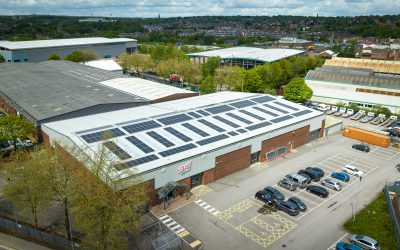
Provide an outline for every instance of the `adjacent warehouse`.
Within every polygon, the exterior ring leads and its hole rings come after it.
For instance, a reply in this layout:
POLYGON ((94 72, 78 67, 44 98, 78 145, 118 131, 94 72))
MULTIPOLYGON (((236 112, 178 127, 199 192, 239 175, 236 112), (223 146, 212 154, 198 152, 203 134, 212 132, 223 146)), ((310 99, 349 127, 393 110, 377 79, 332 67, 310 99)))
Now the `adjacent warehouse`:
POLYGON ((116 174, 124 173, 123 186, 128 186, 133 172, 141 173, 143 181, 147 183, 152 205, 159 202, 156 192, 169 182, 176 181, 186 184, 192 188, 200 184, 206 184, 247 167, 254 162, 272 159, 306 143, 311 140, 321 137, 324 129, 325 115, 321 112, 268 95, 233 92, 220 92, 218 93, 143 106, 42 124, 42 128, 52 144, 67 145, 76 145, 92 157, 96 156, 102 145, 109 149, 116 161, 110 160, 115 166, 114 170, 116 174), (110 130, 111 139, 104 139, 103 133, 110 130))
MULTIPOLYGON (((368 108, 372 108, 377 105, 387 107, 393 112, 400 112, 400 77, 386 74, 384 75, 374 73, 374 68, 358 68, 335 66, 328 65, 309 71, 305 79, 306 83, 313 91, 313 95, 312 100, 323 103, 336 105, 339 101, 349 105, 354 104, 360 107, 368 108)), ((384 68, 374 64, 370 67, 378 67, 381 73, 384 68)))
POLYGON ((400 75, 400 61, 379 60, 367 59, 347 58, 335 57, 330 60, 325 60, 325 65, 356 68, 368 69, 372 70, 376 73, 391 74, 396 75, 400 75))
POLYGON ((79 50, 93 50, 97 58, 108 58, 115 57, 125 52, 128 53, 135 53, 137 50, 137 40, 125 38, 112 38, 95 37, 91 38, 80 38, 66 39, 44 40, 22 41, 0 41, 0 54, 4 57, 6 62, 36 62, 47 61, 50 54, 54 53, 58 54, 62 58, 74 51, 79 50))
POLYGON ((192 62, 201 63, 206 62, 208 57, 220 57, 222 65, 234 66, 238 66, 242 67, 246 69, 250 69, 256 66, 277 61, 295 56, 304 56, 306 52, 301 50, 287 49, 266 49, 250 47, 235 47, 231 48, 228 48, 188 54, 192 62))
POLYGON ((104 112, 182 98, 197 96, 194 92, 137 78, 126 76, 121 74, 67 61, 47 61, 39 63, 9 64, 0 64, 0 104, 5 111, 23 116, 39 127, 44 122, 54 121, 104 112))

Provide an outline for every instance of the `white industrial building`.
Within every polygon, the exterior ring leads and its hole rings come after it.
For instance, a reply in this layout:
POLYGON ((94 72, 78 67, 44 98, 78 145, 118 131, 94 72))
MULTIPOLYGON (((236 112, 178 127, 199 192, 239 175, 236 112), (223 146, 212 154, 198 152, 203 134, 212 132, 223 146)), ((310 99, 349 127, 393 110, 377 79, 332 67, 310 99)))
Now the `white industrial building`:
POLYGON ((74 51, 79 50, 93 50, 97 58, 110 58, 115 57, 125 52, 128 53, 135 53, 137 50, 137 40, 125 38, 114 38, 93 37, 89 38, 81 38, 63 39, 43 40, 21 41, 0 41, 0 54, 4 57, 6 62, 36 62, 47 61, 50 54, 55 53, 59 55, 62 58, 74 51))
POLYGON ((206 184, 247 167, 253 162, 270 160, 323 135, 325 115, 321 112, 268 95, 233 92, 220 92, 213 94, 125 109, 43 124, 42 129, 52 144, 57 143, 61 145, 73 144, 85 150, 88 155, 95 157, 102 144, 114 154, 115 174, 124 173, 124 185, 129 186, 130 170, 141 173, 141 178, 147 183, 151 205, 160 202, 155 192, 171 181, 183 183, 192 188, 200 184, 206 184), (104 139, 103 135, 105 131, 110 131, 111 139, 104 139))
POLYGON ((250 69, 256 66, 277 61, 295 56, 304 56, 306 51, 291 49, 280 49, 276 48, 272 49, 266 49, 250 47, 235 47, 231 48, 228 48, 188 54, 192 62, 201 63, 206 62, 208 57, 220 57, 222 65, 236 66, 240 66, 246 69, 250 69))

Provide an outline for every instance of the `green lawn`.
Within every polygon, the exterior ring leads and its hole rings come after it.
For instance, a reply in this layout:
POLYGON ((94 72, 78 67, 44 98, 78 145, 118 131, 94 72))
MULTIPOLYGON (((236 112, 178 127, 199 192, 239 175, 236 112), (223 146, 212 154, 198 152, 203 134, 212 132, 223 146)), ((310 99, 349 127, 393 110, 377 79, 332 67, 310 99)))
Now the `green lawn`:
POLYGON ((355 222, 352 221, 352 218, 345 223, 344 226, 350 233, 355 234, 367 235, 377 240, 380 244, 382 250, 390 250, 397 249, 395 233, 391 222, 388 213, 386 201, 385 196, 382 191, 377 198, 371 203, 357 214, 355 222))

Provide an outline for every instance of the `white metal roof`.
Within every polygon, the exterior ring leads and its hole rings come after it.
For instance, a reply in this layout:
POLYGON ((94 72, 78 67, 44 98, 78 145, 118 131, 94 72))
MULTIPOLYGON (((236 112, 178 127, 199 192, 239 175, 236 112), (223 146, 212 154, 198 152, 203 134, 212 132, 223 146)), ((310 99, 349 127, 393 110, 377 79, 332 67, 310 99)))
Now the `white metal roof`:
POLYGON ((234 47, 230 48, 201 52, 188 54, 189 56, 196 57, 219 57, 222 59, 234 59, 255 60, 265 62, 271 62, 275 61, 296 55, 303 53, 305 51, 290 49, 276 49, 278 48, 270 49, 266 49, 250 47, 234 47))
POLYGON ((121 66, 118 63, 111 59, 107 59, 103 60, 97 60, 86 62, 85 65, 97 68, 102 69, 109 71, 121 71, 123 70, 121 66))
POLYGON ((73 46, 80 45, 112 43, 136 42, 138 40, 126 38, 112 38, 94 37, 89 38, 81 38, 61 39, 43 40, 21 41, 0 41, 0 46, 11 50, 40 48, 51 47, 73 46))
POLYGON ((140 96, 149 100, 152 101, 169 96, 176 94, 189 94, 194 92, 187 90, 167 85, 158 83, 140 78, 136 78, 132 77, 133 78, 117 78, 101 82, 98 83, 109 87, 115 89, 131 94, 140 96))
POLYGON ((218 93, 132 108, 43 124, 42 128, 44 132, 51 131, 54 135, 54 131, 67 137, 77 145, 86 150, 93 158, 99 147, 104 131, 113 131, 116 135, 110 140, 129 156, 125 159, 119 161, 129 166, 128 170, 134 167, 136 171, 143 172, 180 161, 189 157, 203 154, 209 151, 271 131, 282 127, 300 122, 313 117, 322 116, 321 112, 268 95, 233 92, 220 92, 218 93), (145 152, 132 142, 133 139, 139 141, 141 146, 150 147, 149 151, 145 152), (189 139, 185 141, 168 130, 177 130, 189 139), (220 132, 205 124, 207 122, 217 126, 220 132), (161 141, 153 138, 151 134, 156 134, 162 137, 161 141), (205 135, 198 134, 195 129, 200 129, 205 135), (151 160, 143 162, 145 158, 152 158, 151 160), (179 150, 183 147, 190 147, 185 150, 179 150), (168 141, 171 145, 164 145, 168 141))

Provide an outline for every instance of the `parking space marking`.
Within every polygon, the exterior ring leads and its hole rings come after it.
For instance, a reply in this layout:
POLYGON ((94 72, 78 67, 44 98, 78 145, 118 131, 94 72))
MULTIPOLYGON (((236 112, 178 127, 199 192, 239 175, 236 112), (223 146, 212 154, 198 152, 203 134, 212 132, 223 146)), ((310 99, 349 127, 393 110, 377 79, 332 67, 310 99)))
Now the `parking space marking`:
POLYGON ((190 190, 190 192, 194 194, 197 197, 199 197, 205 194, 214 191, 211 188, 205 185, 201 185, 199 186, 198 186, 190 190))
POLYGON ((221 213, 219 211, 204 201, 200 199, 198 199, 195 203, 210 213, 214 215, 218 215, 216 214, 221 213))
POLYGON ((336 244, 340 242, 344 238, 349 234, 347 233, 345 234, 341 237, 333 244, 328 248, 326 249, 329 250, 335 250, 336 248, 336 244))

